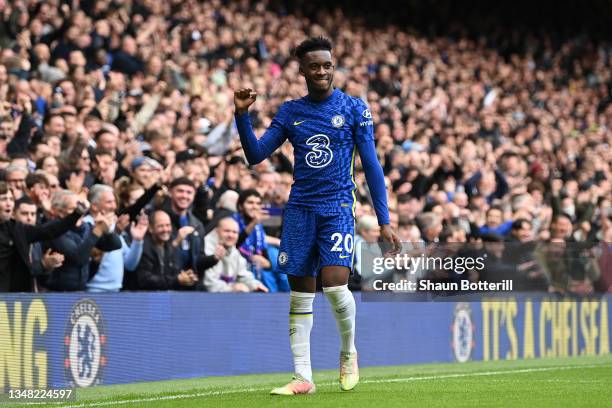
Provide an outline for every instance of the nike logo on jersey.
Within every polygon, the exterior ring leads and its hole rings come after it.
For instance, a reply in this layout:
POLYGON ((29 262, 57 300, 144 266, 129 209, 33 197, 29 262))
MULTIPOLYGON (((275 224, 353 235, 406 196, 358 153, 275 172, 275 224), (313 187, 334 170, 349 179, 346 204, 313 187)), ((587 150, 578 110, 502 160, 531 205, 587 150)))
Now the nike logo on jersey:
POLYGON ((293 125, 296 126, 300 125, 302 123, 306 121, 304 120, 300 121, 294 121, 293 125))
POLYGON ((349 257, 349 255, 339 255, 340 260, 341 259, 344 259, 349 257))

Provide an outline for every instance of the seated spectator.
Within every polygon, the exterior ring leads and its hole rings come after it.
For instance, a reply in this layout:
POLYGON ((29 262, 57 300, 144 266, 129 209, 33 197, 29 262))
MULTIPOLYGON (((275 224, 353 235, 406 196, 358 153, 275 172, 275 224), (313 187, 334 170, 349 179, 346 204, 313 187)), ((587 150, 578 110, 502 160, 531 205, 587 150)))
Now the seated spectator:
MULTIPOLYGON (((184 270, 180 269, 177 260, 177 250, 171 241, 172 229, 170 217, 166 212, 158 210, 150 216, 149 232, 145 235, 143 253, 140 262, 136 270, 138 287, 142 290, 166 290, 193 289, 198 281, 198 277, 192 269, 184 270)), ((223 253, 219 255, 219 259, 225 254, 223 253)))
POLYGON ((268 288, 255 278, 252 272, 248 271, 246 259, 241 256, 236 246, 238 240, 239 230, 238 223, 232 218, 224 218, 219 221, 217 228, 205 236, 205 253, 211 255, 217 251, 217 244, 222 245, 225 250, 225 255, 213 266, 205 270, 204 285, 207 291, 212 292, 244 292, 257 291, 268 292, 268 288))
MULTIPOLYGON (((121 243, 121 248, 101 254, 96 254, 90 267, 90 274, 94 275, 87 283, 87 292, 118 292, 122 287, 124 275, 124 269, 129 272, 133 272, 138 265, 142 253, 144 236, 148 226, 148 220, 142 216, 137 224, 132 224, 130 231, 132 242, 129 246, 123 237, 119 236, 121 243)), ((112 187, 100 184, 96 184, 90 189, 88 197, 91 206, 89 215, 85 217, 83 221, 92 225, 96 224, 100 215, 114 219, 111 231, 114 230, 114 225, 116 221, 116 199, 112 187)))
MULTIPOLYGON (((64 263, 53 271, 46 284, 47 288, 56 291, 82 291, 86 289, 86 284, 89 279, 89 267, 92 249, 100 242, 102 237, 110 231, 114 221, 112 214, 98 214, 94 225, 82 222, 76 225, 59 237, 45 243, 44 250, 60 253, 64 256, 64 263)), ((69 190, 64 190, 54 194, 52 199, 53 219, 59 219, 73 211, 78 201, 78 196, 69 190)), ((109 235, 106 240, 99 249, 114 250, 121 248, 121 243, 116 235, 109 235)))

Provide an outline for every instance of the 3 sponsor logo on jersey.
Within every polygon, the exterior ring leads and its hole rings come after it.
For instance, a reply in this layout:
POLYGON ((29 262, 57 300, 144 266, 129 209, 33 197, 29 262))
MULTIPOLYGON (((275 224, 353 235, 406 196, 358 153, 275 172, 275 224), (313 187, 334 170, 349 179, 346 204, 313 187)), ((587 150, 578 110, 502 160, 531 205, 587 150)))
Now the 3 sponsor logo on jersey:
POLYGON ((310 147, 310 152, 306 153, 305 160, 307 165, 313 168, 322 168, 330 164, 333 159, 333 153, 329 146, 330 146, 330 140, 328 136, 323 134, 316 134, 306 140, 306 145, 310 147))
POLYGON ((331 120, 332 125, 336 128, 341 128, 345 123, 345 119, 343 115, 335 115, 331 120))

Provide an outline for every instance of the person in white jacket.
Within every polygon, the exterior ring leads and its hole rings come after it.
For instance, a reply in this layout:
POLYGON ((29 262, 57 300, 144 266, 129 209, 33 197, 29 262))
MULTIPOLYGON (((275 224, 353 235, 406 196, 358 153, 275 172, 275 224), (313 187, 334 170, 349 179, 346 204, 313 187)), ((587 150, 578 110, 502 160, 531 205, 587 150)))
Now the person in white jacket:
POLYGON ((220 244, 225 250, 225 255, 212 267, 206 270, 204 274, 204 285, 207 291, 212 292, 246 292, 257 291, 268 292, 268 289, 259 280, 255 279, 253 273, 248 270, 245 258, 241 255, 236 247, 239 234, 239 227, 236 221, 231 218, 227 217, 221 219, 216 229, 205 236, 205 254, 210 255, 214 254, 220 244))

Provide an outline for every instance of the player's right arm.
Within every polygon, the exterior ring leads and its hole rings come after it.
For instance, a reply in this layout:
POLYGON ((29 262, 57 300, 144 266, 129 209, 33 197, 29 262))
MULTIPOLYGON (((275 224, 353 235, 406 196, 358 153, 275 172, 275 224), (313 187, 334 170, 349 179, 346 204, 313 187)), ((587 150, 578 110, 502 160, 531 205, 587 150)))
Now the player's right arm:
POLYGON ((248 112, 248 108, 255 100, 257 95, 251 88, 244 88, 234 92, 235 114, 236 123, 242 146, 249 164, 254 165, 259 163, 271 155, 287 138, 282 123, 284 115, 282 107, 278 114, 273 120, 270 126, 259 140, 253 131, 248 112))

